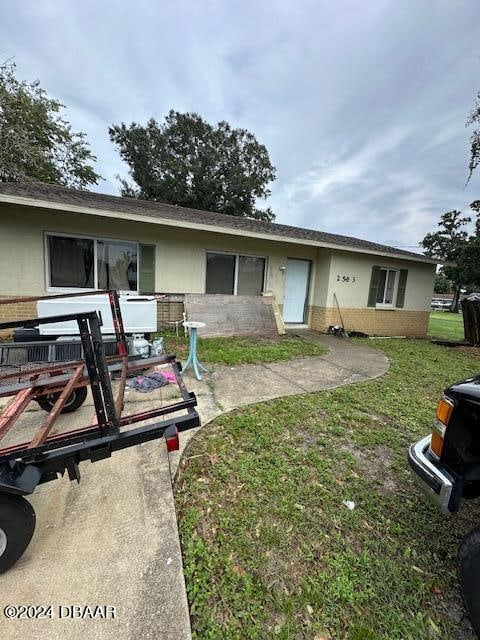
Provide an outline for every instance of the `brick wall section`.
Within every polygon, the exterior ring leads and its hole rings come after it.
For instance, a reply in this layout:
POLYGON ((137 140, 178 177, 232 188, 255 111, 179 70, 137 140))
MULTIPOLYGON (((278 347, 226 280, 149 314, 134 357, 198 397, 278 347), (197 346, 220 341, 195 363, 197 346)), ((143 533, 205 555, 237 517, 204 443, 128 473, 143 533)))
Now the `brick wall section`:
POLYGON ((159 331, 163 329, 174 328, 174 322, 183 320, 184 305, 183 302, 165 302, 157 301, 157 317, 158 329, 159 331))
POLYGON ((315 307, 309 305, 307 309, 306 318, 306 324, 310 327, 312 327, 313 317, 313 311, 315 307))
MULTIPOLYGON (((6 322, 10 320, 24 320, 37 317, 36 306, 36 302, 19 302, 12 304, 0 304, 0 322, 6 322)), ((13 334, 13 329, 11 330, 0 330, 0 340, 9 340, 13 334)), ((0 298, 12 298, 16 296, 6 296, 0 294, 0 298)))
MULTIPOLYGON (((158 330, 174 327, 174 321, 182 321, 184 308, 183 302, 163 302, 159 301, 157 304, 157 312, 158 330)), ((37 316, 36 307, 36 302, 21 302, 7 305, 0 304, 0 322, 28 319, 33 318, 37 316)), ((13 330, 0 330, 0 340, 7 340, 11 337, 13 330)), ((0 294, 0 298, 12 298, 16 296, 8 296, 0 294)))
MULTIPOLYGON (((392 310, 383 310, 371 308, 358 309, 354 308, 341 309, 346 331, 360 331, 370 335, 426 337, 430 311, 396 309, 392 310)), ((338 310, 334 308, 311 307, 311 328, 320 331, 326 331, 330 325, 340 324, 338 310)))
MULTIPOLYGON (((394 310, 379 310, 371 308, 358 309, 354 308, 342 309, 341 310, 346 329, 360 331, 370 335, 403 335, 419 337, 426 337, 429 315, 430 311, 394 310)), ((329 326, 340 322, 337 309, 311 306, 308 310, 308 323, 311 328, 320 331, 326 331, 329 326)), ((182 320, 184 307, 182 302, 164 302, 158 301, 157 308, 158 330, 173 327, 173 322, 182 320)), ((15 304, 5 305, 0 305, 0 322, 25 319, 36 317, 36 302, 20 302, 15 304)), ((0 340, 7 340, 11 335, 13 331, 5 330, 0 330, 0 340)), ((0 297, 6 298, 14 296, 3 296, 0 293, 0 297)))

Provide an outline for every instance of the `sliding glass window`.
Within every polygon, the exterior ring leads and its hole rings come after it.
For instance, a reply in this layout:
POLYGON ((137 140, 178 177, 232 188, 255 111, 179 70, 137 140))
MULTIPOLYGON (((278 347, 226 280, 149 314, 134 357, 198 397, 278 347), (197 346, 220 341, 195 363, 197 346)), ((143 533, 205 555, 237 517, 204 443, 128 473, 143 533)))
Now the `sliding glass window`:
POLYGON ((261 257, 211 252, 207 252, 206 287, 206 293, 210 293, 234 295, 260 295, 264 289, 266 259, 261 257))
POLYGON ((236 262, 236 256, 228 254, 214 253, 207 253, 206 288, 206 294, 234 294, 234 289, 236 262))
POLYGON ((134 242, 70 236, 48 233, 46 237, 46 243, 47 287, 54 289, 115 289, 121 291, 138 291, 138 244, 134 242))
POLYGON ((59 236, 48 236, 48 252, 50 279, 49 286, 57 288, 95 288, 95 275, 94 240, 88 239, 59 236))

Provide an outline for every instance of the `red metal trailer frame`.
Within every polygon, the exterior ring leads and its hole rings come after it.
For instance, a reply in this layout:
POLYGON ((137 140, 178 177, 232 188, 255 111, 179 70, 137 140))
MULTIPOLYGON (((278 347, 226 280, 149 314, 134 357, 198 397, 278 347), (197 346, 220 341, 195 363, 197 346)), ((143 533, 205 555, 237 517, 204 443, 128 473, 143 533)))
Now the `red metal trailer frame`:
MULTIPOLYGON (((56 479, 67 471, 70 479, 80 481, 79 463, 85 460, 97 461, 111 456, 112 452, 165 436, 168 452, 179 448, 178 433, 200 425, 200 420, 196 408, 197 402, 194 393, 188 391, 181 376, 181 365, 173 355, 148 358, 129 358, 118 297, 116 291, 101 291, 109 295, 117 343, 118 356, 105 357, 101 332, 101 316, 95 311, 82 313, 14 321, 0 323, 0 329, 30 327, 38 324, 77 320, 83 351, 83 360, 35 366, 26 371, 0 374, 0 397, 13 397, 0 415, 0 441, 15 428, 16 423, 31 401, 46 395, 56 394, 52 407, 30 439, 0 448, 0 535, 2 532, 2 495, 11 508, 12 496, 30 495, 39 484, 56 479), (160 364, 171 366, 181 397, 180 401, 123 416, 124 395, 127 376, 133 372, 160 364), (86 385, 91 389, 95 411, 90 423, 82 427, 58 433, 53 432, 54 425, 73 390, 86 385), (118 390, 114 398, 111 379, 114 374, 119 375, 118 390), (136 427, 131 425, 148 422, 136 427)), ((0 304, 12 304, 20 299, 0 300, 0 304)), ((2 569, 1 535, 0 536, 0 573, 2 569)), ((30 301, 41 298, 21 298, 30 301)), ((44 296, 50 298, 65 296, 44 296)))

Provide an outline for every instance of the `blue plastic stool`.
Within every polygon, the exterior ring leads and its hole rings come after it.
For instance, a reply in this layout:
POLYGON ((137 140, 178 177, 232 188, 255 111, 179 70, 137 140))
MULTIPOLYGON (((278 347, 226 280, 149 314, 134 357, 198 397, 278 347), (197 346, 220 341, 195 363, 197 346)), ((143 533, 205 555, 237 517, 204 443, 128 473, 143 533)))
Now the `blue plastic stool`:
POLYGON ((189 354, 185 363, 182 369, 185 372, 191 365, 198 381, 202 379, 199 369, 203 370, 205 372, 209 371, 199 362, 197 354, 197 329, 205 327, 205 323, 193 321, 185 321, 183 324, 190 332, 189 354))

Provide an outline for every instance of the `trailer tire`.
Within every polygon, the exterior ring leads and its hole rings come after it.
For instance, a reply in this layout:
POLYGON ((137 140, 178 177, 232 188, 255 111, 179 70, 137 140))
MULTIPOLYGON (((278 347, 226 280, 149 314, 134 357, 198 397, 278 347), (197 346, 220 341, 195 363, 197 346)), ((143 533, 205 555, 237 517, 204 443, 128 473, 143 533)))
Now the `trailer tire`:
POLYGON ((4 572, 12 566, 22 555, 28 546, 34 533, 36 520, 35 512, 29 502, 22 497, 14 495, 4 494, 0 494, 0 574, 4 572))
MULTIPOLYGON (((62 414, 76 411, 85 401, 87 397, 87 387, 78 387, 72 391, 72 392, 64 406, 61 412, 62 414)), ((37 402, 42 409, 48 412, 50 412, 54 405, 60 393, 56 393, 37 397, 37 402)))
POLYGON ((457 561, 461 593, 468 615, 475 630, 478 636, 480 636, 480 582, 478 578, 480 574, 480 527, 474 527, 464 538, 460 544, 457 561))

